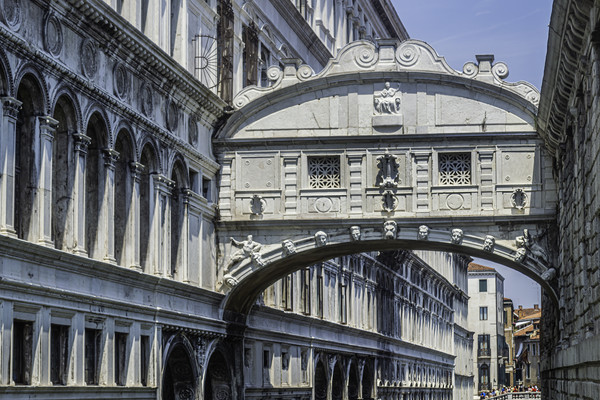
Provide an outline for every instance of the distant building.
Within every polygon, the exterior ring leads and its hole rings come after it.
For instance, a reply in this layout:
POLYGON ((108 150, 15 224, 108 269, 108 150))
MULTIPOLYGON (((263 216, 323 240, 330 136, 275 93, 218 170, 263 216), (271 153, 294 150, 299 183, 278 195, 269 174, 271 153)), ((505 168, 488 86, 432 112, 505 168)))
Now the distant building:
POLYGON ((541 310, 536 303, 533 308, 524 308, 520 305, 515 312, 518 318, 515 328, 514 337, 516 353, 516 358, 515 362, 516 366, 515 375, 516 384, 520 384, 527 386, 540 385, 540 326, 541 310))
POLYGON ((474 332, 474 363, 475 385, 477 391, 490 390, 506 384, 504 362, 506 358, 504 350, 505 346, 504 327, 504 278, 495 269, 470 262, 468 269, 468 292, 470 297, 469 301, 468 324, 470 330, 474 332))
POLYGON ((515 314, 512 300, 508 298, 504 298, 504 332, 506 347, 504 350, 506 356, 505 365, 505 377, 504 381, 506 385, 514 386, 515 382, 514 378, 515 366, 514 360, 515 354, 514 333, 515 323, 517 319, 515 314))

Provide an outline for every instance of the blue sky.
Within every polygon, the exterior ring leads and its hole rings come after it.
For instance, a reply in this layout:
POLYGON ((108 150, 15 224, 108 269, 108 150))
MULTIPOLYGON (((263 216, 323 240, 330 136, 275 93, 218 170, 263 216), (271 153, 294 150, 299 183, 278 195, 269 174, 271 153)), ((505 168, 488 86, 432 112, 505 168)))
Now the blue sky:
POLYGON ((452 68, 462 71, 464 63, 475 60, 475 54, 495 54, 495 61, 503 61, 508 65, 509 75, 506 81, 513 82, 524 80, 534 84, 539 90, 541 86, 552 0, 482 0, 478 1, 436 0, 391 0, 395 7, 411 38, 422 40, 430 44, 440 55, 444 56, 452 68))
MULTIPOLYGON (((478 1, 436 0, 392 0, 395 7, 411 38, 422 40, 430 44, 455 69, 462 71, 462 66, 469 61, 475 61, 475 54, 494 54, 496 61, 503 61, 508 65, 509 71, 507 82, 528 81, 540 89, 544 67, 552 0, 482 0, 478 1)), ((495 268, 505 277, 505 297, 512 298, 516 308, 519 304, 529 308, 540 303, 540 287, 532 280, 517 272, 497 264, 476 258, 475 262, 495 268)))

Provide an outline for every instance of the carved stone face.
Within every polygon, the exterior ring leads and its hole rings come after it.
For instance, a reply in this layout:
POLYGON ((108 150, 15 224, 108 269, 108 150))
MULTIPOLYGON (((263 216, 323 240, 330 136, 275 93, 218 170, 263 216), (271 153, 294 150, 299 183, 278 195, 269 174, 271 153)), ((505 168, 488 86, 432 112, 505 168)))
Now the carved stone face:
POLYGON ((514 257, 514 260, 517 262, 523 262, 526 257, 527 253, 527 251, 525 248, 521 247, 522 248, 518 248, 514 257))
POLYGON ((484 241, 483 248, 485 251, 492 252, 494 251, 495 242, 495 238, 493 236, 489 235, 487 235, 484 241))
POLYGON ((286 256, 297 253, 296 252, 296 249, 294 243, 290 240, 284 240, 282 243, 282 245, 284 256, 286 256))
POLYGON ((419 227, 418 234, 418 239, 421 240, 426 240, 428 239, 429 229, 426 225, 422 225, 419 227))
POLYGON ((326 233, 322 231, 318 231, 315 235, 315 242, 317 247, 321 247, 326 245, 328 240, 327 235, 326 233))
POLYGON ((361 233, 360 228, 359 226, 352 226, 351 228, 350 226, 350 231, 351 239, 355 241, 359 241, 361 237, 361 233))
POLYGON ((386 239, 393 239, 396 237, 396 233, 397 225, 395 221, 385 221, 384 226, 384 235, 386 239))
POLYGON ((463 231, 460 229, 456 228, 452 230, 451 237, 451 242, 454 244, 461 244, 463 236, 463 231))
POLYGON ((238 282, 236 278, 231 275, 228 274, 223 277, 225 285, 231 288, 232 288, 238 284, 238 282))

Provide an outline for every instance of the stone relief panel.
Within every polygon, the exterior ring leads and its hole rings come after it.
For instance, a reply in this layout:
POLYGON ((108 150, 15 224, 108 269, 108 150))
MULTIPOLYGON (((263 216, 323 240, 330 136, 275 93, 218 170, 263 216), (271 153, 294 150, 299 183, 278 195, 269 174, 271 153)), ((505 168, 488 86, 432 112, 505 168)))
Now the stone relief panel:
POLYGON ((48 13, 45 19, 44 24, 44 46, 47 51, 51 54, 56 57, 61 53, 63 45, 63 35, 62 26, 59 19, 52 13, 48 13))
POLYGON ((341 202, 341 196, 309 196, 306 197, 307 209, 308 213, 338 213, 342 211, 341 202))
POLYGON ((278 176, 279 172, 278 163, 279 158, 275 155, 252 156, 248 155, 238 156, 237 176, 240 178, 237 181, 237 190, 266 190, 279 189, 279 181, 278 176))
POLYGON ((6 23, 11 29, 16 30, 20 27, 21 22, 23 18, 22 13, 23 13, 22 0, 3 0, 2 5, 2 15, 6 23))
POLYGON ((85 39, 82 43, 80 52, 81 54, 81 61, 82 71, 85 76, 89 79, 94 79, 97 72, 99 63, 98 56, 99 58, 96 44, 93 40, 89 39, 85 39))

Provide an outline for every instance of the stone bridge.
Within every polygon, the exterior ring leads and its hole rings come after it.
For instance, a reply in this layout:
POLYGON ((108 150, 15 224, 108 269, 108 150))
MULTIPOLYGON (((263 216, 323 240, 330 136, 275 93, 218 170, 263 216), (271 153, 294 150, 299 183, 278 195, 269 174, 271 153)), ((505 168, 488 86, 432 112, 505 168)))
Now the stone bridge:
POLYGON ((227 292, 224 311, 246 314, 262 290, 279 279, 303 267, 338 256, 365 251, 404 249, 440 250, 471 255, 504 264, 536 280, 555 301, 553 261, 548 250, 556 241, 555 218, 556 192, 551 163, 536 132, 534 120, 540 93, 528 82, 507 83, 508 67, 489 55, 477 55, 477 63, 467 62, 461 72, 455 71, 426 43, 413 40, 401 42, 382 40, 377 43, 356 42, 349 45, 319 73, 293 59, 287 59, 283 69, 273 66, 268 72, 273 84, 266 88, 248 87, 234 99, 234 112, 214 137, 215 152, 222 166, 219 207, 219 277, 222 291, 227 292))

